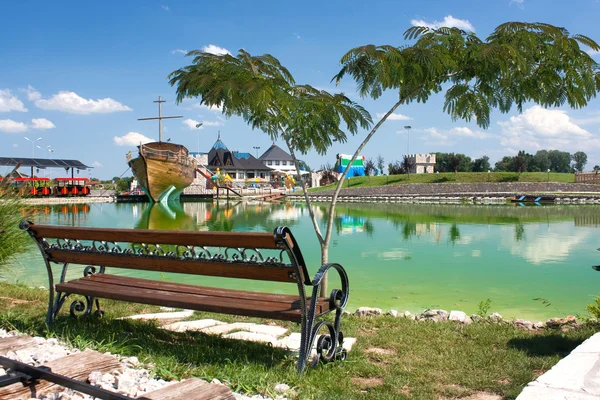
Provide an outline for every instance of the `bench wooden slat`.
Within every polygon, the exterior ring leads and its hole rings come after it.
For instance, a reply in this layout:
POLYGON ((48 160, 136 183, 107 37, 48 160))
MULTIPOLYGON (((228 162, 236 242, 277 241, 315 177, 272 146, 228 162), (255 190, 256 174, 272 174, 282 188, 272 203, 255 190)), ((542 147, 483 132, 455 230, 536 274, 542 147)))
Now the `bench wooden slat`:
POLYGON ((79 240, 93 240, 115 242, 130 242, 156 244, 187 245, 217 247, 278 249, 273 233, 235 232, 207 232, 185 231, 145 230, 118 229, 56 226, 32 224, 28 229, 40 237, 79 240))
POLYGON ((50 261, 61 263, 69 263, 100 266, 164 272, 169 272, 222 277, 284 282, 297 282, 291 274, 293 270, 289 267, 256 265, 238 263, 206 262, 190 260, 185 260, 162 257, 147 257, 132 255, 104 253, 91 253, 63 250, 48 249, 47 253, 50 261))
MULTIPOLYGON (((224 289, 212 287, 192 285, 165 281, 157 281, 140 278, 136 278, 121 276, 110 274, 96 274, 90 276, 85 279, 116 285, 162 290, 174 292, 193 294, 206 295, 225 299, 232 298, 238 299, 259 300, 267 298, 270 302, 290 303, 299 298, 298 295, 279 294, 260 292, 256 292, 233 289, 224 289)), ((329 308, 329 298, 321 297, 317 299, 319 309, 324 310, 329 308)), ((308 298, 306 303, 310 304, 310 298, 308 298)))
POLYGON ((155 305, 235 315, 286 320, 298 322, 301 318, 300 305, 299 301, 292 302, 285 304, 279 301, 275 302, 269 301, 267 293, 263 300, 236 299, 234 290, 229 291, 232 297, 226 300, 221 297, 217 297, 205 295, 180 293, 157 289, 120 286, 85 278, 79 279, 56 285, 57 291, 62 292, 74 293, 88 296, 155 305))

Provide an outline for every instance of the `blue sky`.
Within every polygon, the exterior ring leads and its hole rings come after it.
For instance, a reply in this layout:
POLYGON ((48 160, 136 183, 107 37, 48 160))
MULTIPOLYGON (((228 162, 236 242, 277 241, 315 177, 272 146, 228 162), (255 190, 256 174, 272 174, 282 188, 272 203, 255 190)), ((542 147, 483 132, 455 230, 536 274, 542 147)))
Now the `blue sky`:
MULTIPOLYGON (((353 81, 346 79, 337 88, 329 81, 339 69, 339 59, 350 48, 370 43, 401 45, 403 32, 413 24, 450 25, 473 29, 481 37, 485 37, 500 23, 513 20, 552 23, 600 41, 600 2, 596 0, 561 1, 537 0, 441 1, 302 1, 205 2, 176 0, 108 1, 100 2, 63 1, 59 2, 37 1, 4 2, 0 32, 0 156, 31 157, 33 145, 24 138, 36 139, 35 157, 77 159, 95 167, 90 175, 101 178, 128 175, 125 155, 141 138, 158 139, 158 123, 136 119, 157 115, 156 105, 152 101, 160 95, 167 100, 163 109, 165 115, 183 115, 184 119, 165 121, 166 137, 195 151, 208 151, 220 131, 223 140, 231 150, 256 152, 252 146, 259 146, 261 152, 269 148, 270 140, 263 132, 250 130, 240 118, 224 119, 217 110, 209 110, 190 100, 176 106, 174 89, 167 82, 167 74, 190 62, 182 53, 195 49, 236 52, 242 48, 253 54, 271 53, 292 71, 298 82, 345 93, 365 106, 374 116, 387 111, 394 101, 394 93, 388 93, 376 101, 357 98, 353 81), (201 130, 195 129, 195 122, 205 123, 201 130)), ((387 162, 399 159, 407 152, 407 135, 402 126, 410 125, 410 153, 443 152, 462 152, 474 158, 487 155, 494 161, 523 149, 533 153, 539 149, 556 148, 572 152, 583 149, 588 155, 587 170, 600 163, 600 99, 594 99, 584 110, 527 108, 522 115, 493 113, 491 127, 485 131, 462 121, 453 122, 442 110, 443 99, 440 94, 425 104, 415 104, 399 108, 394 119, 386 122, 362 153, 368 157, 381 154, 387 162)), ((351 153, 366 134, 361 132, 347 143, 333 148, 326 157, 311 153, 302 157, 314 168, 335 161, 335 153, 351 153)), ((48 171, 49 176, 58 176, 63 171, 48 171)))

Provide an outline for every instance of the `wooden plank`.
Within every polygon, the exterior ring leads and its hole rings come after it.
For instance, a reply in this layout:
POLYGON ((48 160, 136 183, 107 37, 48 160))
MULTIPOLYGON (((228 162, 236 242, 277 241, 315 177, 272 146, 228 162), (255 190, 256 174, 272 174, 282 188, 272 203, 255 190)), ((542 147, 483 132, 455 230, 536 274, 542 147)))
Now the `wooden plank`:
POLYGON ((230 389, 223 385, 212 384, 197 378, 191 378, 176 384, 170 385, 144 395, 137 400, 178 400, 182 399, 189 400, 234 400, 235 398, 230 389))
POLYGON ((293 271, 290 267, 256 265, 241 263, 206 262, 191 260, 183 260, 164 257, 147 257, 123 254, 101 253, 93 253, 59 250, 48 250, 49 260, 60 264, 65 262, 79 264, 153 271, 181 273, 199 275, 259 280, 283 282, 297 282, 291 275, 293 271))
POLYGON ((291 304, 284 306, 280 303, 276 303, 245 300, 234 302, 226 302, 219 298, 207 296, 173 293, 168 291, 134 288, 121 289, 115 288, 110 285, 89 281, 78 280, 57 285, 57 291, 73 293, 101 298, 178 308, 183 308, 234 315, 294 321, 298 322, 301 317, 299 305, 291 304))
POLYGON ((103 228, 73 227, 31 224, 29 230, 35 233, 37 237, 50 238, 109 241, 179 245, 207 246, 211 247, 252 248, 278 249, 273 233, 235 232, 202 232, 180 231, 152 230, 115 229, 103 228))
POLYGON ((29 347, 30 347, 36 344, 35 340, 32 337, 24 335, 25 336, 16 336, 8 337, 0 339, 0 355, 4 355, 10 351, 15 351, 29 347))
MULTIPOLYGON (((178 295, 189 302, 185 308, 199 307, 203 304, 216 303, 234 305, 242 303, 242 310, 252 306, 259 310, 280 311, 301 310, 299 296, 289 295, 276 295, 268 293, 252 292, 188 285, 122 277, 111 275, 100 275, 87 277, 57 285, 57 291, 71 292, 75 287, 95 289, 116 294, 123 293, 131 294, 136 293, 145 294, 154 293, 163 297, 178 295)), ((318 314, 328 311, 330 306, 328 298, 318 298, 317 309, 318 314)), ((310 307, 310 300, 307 300, 307 307, 310 307)))
MULTIPOLYGON (((50 368, 52 372, 66 376, 76 380, 85 381, 92 371, 110 372, 121 367, 119 362, 113 357, 89 350, 83 352, 74 354, 54 360, 45 364, 45 366, 50 368)), ((0 399, 29 399, 33 397, 38 397, 43 394, 59 391, 63 388, 53 383, 42 380, 31 386, 24 386, 20 383, 15 384, 0 388, 0 399)))
MULTIPOLYGON (((238 299, 259 300, 267 300, 273 302, 291 303, 299 299, 299 295, 276 294, 261 292, 257 292, 201 286, 162 281, 155 281, 146 279, 121 276, 109 274, 96 274, 81 279, 92 280, 110 284, 153 289, 164 290, 174 292, 205 295, 224 298, 225 301, 230 298, 238 299)), ((321 296, 318 300, 318 304, 329 309, 329 298, 321 296)), ((307 298, 307 304, 310 304, 310 298, 307 298)))

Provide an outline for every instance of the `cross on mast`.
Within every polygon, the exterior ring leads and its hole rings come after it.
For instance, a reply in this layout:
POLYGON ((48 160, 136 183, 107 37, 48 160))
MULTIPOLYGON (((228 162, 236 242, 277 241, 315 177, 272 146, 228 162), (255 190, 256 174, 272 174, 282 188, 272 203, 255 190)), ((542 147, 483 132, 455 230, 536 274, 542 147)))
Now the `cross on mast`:
POLYGON ((183 116, 162 116, 162 103, 167 102, 160 97, 159 95, 158 100, 153 101, 154 103, 158 103, 158 117, 138 118, 138 120, 158 120, 159 122, 159 142, 162 142, 162 120, 165 119, 179 118, 183 118, 183 116))

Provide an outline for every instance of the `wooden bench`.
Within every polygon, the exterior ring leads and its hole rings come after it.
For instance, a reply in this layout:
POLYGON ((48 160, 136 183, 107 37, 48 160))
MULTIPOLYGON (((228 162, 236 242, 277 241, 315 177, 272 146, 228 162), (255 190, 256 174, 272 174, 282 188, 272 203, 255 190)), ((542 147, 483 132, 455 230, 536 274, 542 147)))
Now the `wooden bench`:
POLYGON ((298 370, 303 371, 311 354, 311 350, 316 341, 317 356, 315 360, 331 361, 345 358, 346 354, 342 347, 343 335, 340 326, 342 312, 348 300, 349 290, 347 274, 341 265, 333 263, 323 265, 311 280, 298 244, 287 227, 279 227, 272 233, 208 232, 196 232, 68 227, 35 224, 24 220, 19 226, 28 232, 38 245, 47 267, 49 282, 48 325, 54 320, 68 297, 75 295, 83 296, 83 300, 74 300, 70 306, 71 315, 89 315, 96 306, 96 313, 101 313, 99 298, 244 316, 293 321, 301 324, 301 345, 299 355, 298 370), (128 277, 106 272, 108 267, 161 272, 292 283, 296 285, 298 294, 290 295, 219 288, 128 277), (329 297, 318 297, 322 280, 329 268, 337 271, 340 277, 341 288, 332 290, 329 297), (84 265, 83 277, 67 281, 67 271, 70 264, 84 265), (53 263, 62 265, 62 272, 56 285, 52 267, 53 263), (322 317, 331 312, 336 313, 333 322, 322 317), (307 297, 307 290, 312 290, 311 295, 307 297))

